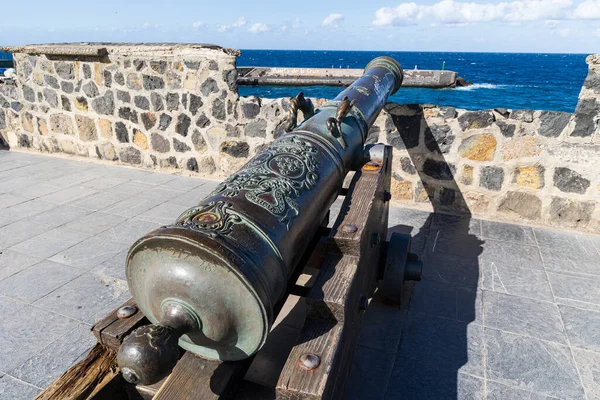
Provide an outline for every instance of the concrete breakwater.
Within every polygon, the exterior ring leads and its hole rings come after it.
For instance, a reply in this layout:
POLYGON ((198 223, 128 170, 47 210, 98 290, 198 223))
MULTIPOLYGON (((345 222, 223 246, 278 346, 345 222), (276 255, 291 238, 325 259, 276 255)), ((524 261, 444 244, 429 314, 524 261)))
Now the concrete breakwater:
MULTIPOLYGON (((185 170, 205 176, 224 177, 240 167, 275 138, 283 134, 290 100, 238 96, 237 88, 236 50, 207 45, 132 45, 79 44, 12 47, 18 76, 13 84, 0 84, 0 146, 54 153, 64 153, 147 168, 185 170)), ((386 143, 394 147, 392 195, 395 200, 425 208, 457 213, 469 212, 483 217, 544 224, 600 232, 600 172, 597 167, 600 151, 600 55, 588 56, 589 73, 581 91, 575 114, 547 111, 498 109, 473 111, 430 105, 405 105, 389 103, 370 132, 368 143, 386 143)), ((311 99, 317 107, 326 100, 311 99)))
MULTIPOLYGON (((238 77, 237 81, 239 85, 307 86, 312 85, 348 86, 363 74, 363 69, 307 68, 285 68, 263 67, 238 67, 238 77)), ((443 70, 405 70, 402 85, 404 87, 437 88, 451 88, 456 86, 458 82, 465 82, 463 78, 459 79, 456 72, 443 70)))

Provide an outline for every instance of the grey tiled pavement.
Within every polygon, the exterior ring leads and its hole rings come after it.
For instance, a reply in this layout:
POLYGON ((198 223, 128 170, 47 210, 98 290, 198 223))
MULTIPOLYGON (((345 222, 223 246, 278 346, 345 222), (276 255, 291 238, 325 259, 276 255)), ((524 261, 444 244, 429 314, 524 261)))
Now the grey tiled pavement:
MULTIPOLYGON (((396 207, 390 209, 390 231, 412 233, 414 250, 422 254, 425 264, 423 281, 405 287, 407 302, 400 308, 384 303, 376 294, 366 314, 346 394, 347 399, 600 399, 600 237, 443 215, 396 207)), ((218 182, 35 154, 0 151, 0 399, 30 399, 86 353, 95 341, 89 330, 93 323, 129 297, 123 271, 126 250, 137 237, 173 219, 211 191, 218 182)))

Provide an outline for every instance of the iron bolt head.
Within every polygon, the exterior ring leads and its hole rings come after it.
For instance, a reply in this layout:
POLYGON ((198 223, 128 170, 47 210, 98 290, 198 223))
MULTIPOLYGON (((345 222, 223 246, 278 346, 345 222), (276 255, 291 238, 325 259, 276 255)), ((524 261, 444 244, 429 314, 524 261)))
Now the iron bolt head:
POLYGON ((355 225, 345 224, 347 225, 343 225, 341 229, 342 229, 343 232, 349 233, 353 233, 357 231, 357 227, 355 225))
POLYGON ((300 367, 301 368, 308 371, 309 370, 313 370, 317 368, 320 364, 320 357, 314 354, 308 353, 301 355, 299 359, 299 363, 298 363, 300 367))
POLYGON ((126 319, 134 315, 137 311, 137 307, 128 305, 129 306, 124 306, 120 308, 117 312, 117 317, 120 319, 126 319))

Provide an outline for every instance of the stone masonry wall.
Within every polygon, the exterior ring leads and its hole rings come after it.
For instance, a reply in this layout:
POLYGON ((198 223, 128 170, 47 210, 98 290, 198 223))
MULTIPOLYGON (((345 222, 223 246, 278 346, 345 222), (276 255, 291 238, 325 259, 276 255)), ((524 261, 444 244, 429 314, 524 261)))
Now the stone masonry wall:
MULTIPOLYGON (((0 85, 0 147, 27 148, 45 152, 58 152, 151 168, 188 170, 205 176, 224 177, 234 172, 275 138, 282 135, 289 104, 288 99, 265 99, 254 97, 239 97, 237 93, 235 61, 239 51, 206 45, 49 45, 41 47, 8 48, 14 55, 18 76, 16 85, 0 85)), ((388 104, 369 133, 368 142, 389 144, 394 147, 392 195, 395 200, 445 212, 466 212, 489 218, 523 221, 600 232, 600 133, 597 126, 600 113, 600 55, 588 56, 589 74, 582 89, 575 114, 559 112, 503 109, 468 111, 447 107, 388 104)), ((317 107, 325 99, 312 99, 317 107)))

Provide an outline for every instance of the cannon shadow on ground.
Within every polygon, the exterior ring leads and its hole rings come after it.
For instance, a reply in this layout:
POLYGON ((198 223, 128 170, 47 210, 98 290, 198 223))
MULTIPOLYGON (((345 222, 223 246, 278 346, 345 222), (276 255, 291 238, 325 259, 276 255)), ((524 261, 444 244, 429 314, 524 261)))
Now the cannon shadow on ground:
POLYGON ((446 162, 442 148, 433 134, 436 128, 428 126, 421 106, 400 106, 389 104, 386 108, 406 148, 412 165, 421 166, 425 162, 423 146, 427 147, 427 154, 435 153, 434 162, 441 179, 433 179, 422 172, 423 168, 417 168, 422 187, 414 188, 414 196, 433 205, 433 212, 394 208, 390 212, 390 225, 388 236, 395 232, 412 234, 412 251, 422 257, 424 264, 422 281, 405 283, 402 307, 388 304, 376 294, 366 314, 345 397, 351 399, 451 399, 469 397, 480 391, 483 361, 481 314, 479 259, 482 249, 480 221, 473 219, 455 179, 454 167, 446 162), (450 215, 446 212, 449 202, 464 205, 462 215, 450 215), (415 140, 414 134, 424 131, 424 143, 415 140))

